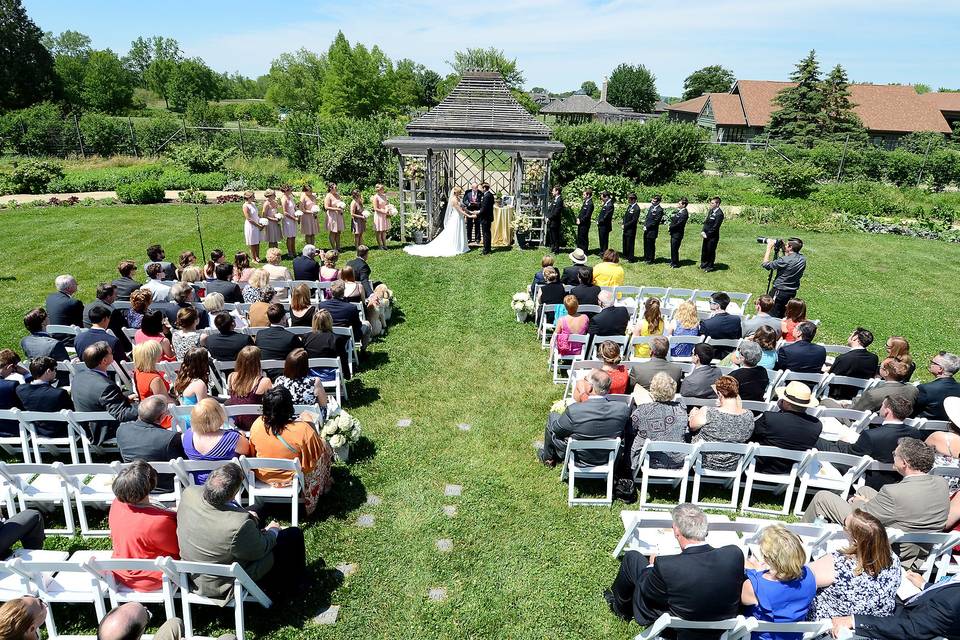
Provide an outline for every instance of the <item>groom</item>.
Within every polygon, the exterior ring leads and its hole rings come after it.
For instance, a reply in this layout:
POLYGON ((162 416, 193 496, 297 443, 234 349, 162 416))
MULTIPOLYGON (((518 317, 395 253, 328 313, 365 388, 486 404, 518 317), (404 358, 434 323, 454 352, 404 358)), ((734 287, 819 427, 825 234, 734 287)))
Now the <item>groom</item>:
POLYGON ((482 255, 486 255, 491 253, 491 227, 493 219, 494 205, 494 196, 491 191, 488 183, 485 182, 480 185, 483 193, 481 200, 479 212, 479 222, 481 230, 483 245, 482 255))

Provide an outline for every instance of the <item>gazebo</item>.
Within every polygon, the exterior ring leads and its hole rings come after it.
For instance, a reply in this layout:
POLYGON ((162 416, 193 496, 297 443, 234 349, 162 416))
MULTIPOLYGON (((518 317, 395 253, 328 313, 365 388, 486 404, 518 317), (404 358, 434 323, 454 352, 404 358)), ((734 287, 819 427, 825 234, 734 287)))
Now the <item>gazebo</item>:
POLYGON ((401 237, 406 240, 411 223, 430 240, 442 229, 442 218, 449 192, 456 185, 468 190, 474 183, 487 182, 506 210, 511 208, 517 220, 526 219, 529 223, 529 242, 544 241, 544 214, 547 206, 551 158, 565 146, 552 140, 550 128, 527 112, 514 98, 498 72, 470 71, 465 73, 452 92, 431 110, 411 121, 406 127, 408 135, 385 140, 383 144, 399 155, 401 237))
POLYGON ((606 101, 603 97, 599 100, 583 94, 573 94, 562 100, 556 100, 545 106, 540 111, 540 115, 553 115, 560 121, 571 123, 580 123, 589 121, 616 122, 622 121, 625 117, 623 112, 606 101))

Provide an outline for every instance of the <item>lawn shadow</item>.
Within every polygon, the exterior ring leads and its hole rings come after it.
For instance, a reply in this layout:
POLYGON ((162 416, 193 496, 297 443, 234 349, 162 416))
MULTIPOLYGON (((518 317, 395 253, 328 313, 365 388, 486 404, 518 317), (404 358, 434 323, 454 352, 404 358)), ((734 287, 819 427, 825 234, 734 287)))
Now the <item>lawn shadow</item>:
POLYGON ((378 388, 366 386, 363 381, 357 378, 353 378, 348 384, 349 395, 349 399, 346 403, 350 409, 366 406, 380 399, 380 393, 378 388))
POLYGON ((405 322, 405 316, 402 310, 396 306, 393 307, 391 317, 387 324, 389 328, 401 324, 405 322))
MULTIPOLYGON (((352 475, 348 467, 341 465, 335 465, 332 469, 333 485, 330 491, 320 499, 316 510, 311 516, 311 520, 321 520, 332 518, 343 520, 352 512, 366 503, 367 497, 367 490, 360 479, 352 475)), ((354 460, 353 455, 353 447, 351 447, 351 460, 354 460)))
POLYGON ((389 351, 369 351, 369 350, 360 356, 360 372, 375 369, 389 362, 389 351))
POLYGON ((375 443, 365 436, 361 436, 359 440, 350 447, 350 462, 353 463, 365 462, 373 458, 376 454, 377 448, 375 443))

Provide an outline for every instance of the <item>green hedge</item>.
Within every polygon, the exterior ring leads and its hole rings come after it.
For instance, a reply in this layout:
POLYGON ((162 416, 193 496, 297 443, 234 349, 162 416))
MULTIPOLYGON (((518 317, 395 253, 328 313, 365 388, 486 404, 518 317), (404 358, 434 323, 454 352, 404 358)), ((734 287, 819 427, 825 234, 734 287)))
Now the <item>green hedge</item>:
POLYGON ((156 180, 147 180, 143 181, 118 185, 117 190, 117 196, 121 202, 129 204, 150 204, 163 202, 165 195, 163 185, 156 180))

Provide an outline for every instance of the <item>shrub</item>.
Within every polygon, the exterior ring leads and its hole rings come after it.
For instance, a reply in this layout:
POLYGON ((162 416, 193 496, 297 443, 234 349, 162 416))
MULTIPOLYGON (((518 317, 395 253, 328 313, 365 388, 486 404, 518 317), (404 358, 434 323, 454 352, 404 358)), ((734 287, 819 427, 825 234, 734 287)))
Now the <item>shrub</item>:
POLYGON ((27 160, 15 163, 10 179, 14 192, 36 194, 45 192, 52 181, 63 176, 63 170, 60 165, 52 162, 40 160, 27 160))
POLYGON ((128 126, 121 120, 99 113, 86 113, 79 119, 79 124, 84 146, 86 153, 93 153, 103 156, 109 156, 126 151, 131 151, 128 126))
POLYGON ((609 191, 617 202, 626 202, 628 193, 636 190, 636 186, 628 178, 614 175, 603 175, 591 172, 575 178, 563 188, 564 199, 569 202, 574 202, 581 198, 583 191, 587 188, 592 188, 596 202, 601 203, 600 194, 604 191, 609 191))
POLYGON ((859 180, 846 183, 821 185, 817 191, 811 196, 811 200, 832 210, 853 215, 891 216, 899 214, 904 206, 902 194, 894 187, 876 182, 859 180))
POLYGON ((271 125, 275 125, 278 120, 278 114, 275 109, 265 102, 245 102, 235 104, 234 117, 228 120, 253 121, 262 126, 271 125))
MULTIPOLYGON (((156 155, 161 145, 168 143, 171 139, 181 128, 182 124, 180 120, 166 112, 158 116, 135 122, 134 127, 138 151, 143 155, 156 155)), ((177 136, 181 141, 183 136, 177 136)))
POLYGON ((200 204, 204 204, 208 201, 206 195, 201 191, 193 189, 188 189, 188 190, 178 192, 178 200, 183 203, 200 204))
POLYGON ((789 163, 780 158, 771 156, 758 170, 757 177, 768 189, 773 194, 782 197, 804 197, 811 192, 821 174, 820 170, 807 160, 799 160, 789 163))
POLYGON ((225 204, 230 203, 241 202, 245 199, 239 194, 223 194, 216 197, 216 204, 225 204))
POLYGON ((901 149, 897 149, 886 154, 886 178, 891 182, 899 186, 916 186, 922 162, 921 156, 901 149))
POLYGON ((939 192, 952 183, 956 184, 960 183, 960 154, 954 151, 946 149, 940 149, 931 153, 927 159, 925 173, 932 190, 939 192))
MULTIPOLYGON (((830 177, 835 177, 840 167, 841 158, 847 164, 844 154, 844 149, 842 144, 832 143, 821 143, 809 150, 807 154, 807 158, 811 164, 820 170, 821 174, 830 177)), ((847 154, 848 156, 850 151, 848 148, 847 154)))
POLYGON ((236 153, 235 148, 219 149, 194 143, 185 143, 172 146, 167 154, 173 161, 193 173, 200 173, 224 171, 226 160, 236 153))
POLYGON ((707 157, 713 161, 721 175, 727 175, 732 173, 739 168, 742 168, 746 160, 747 152, 742 146, 734 144, 713 144, 709 146, 707 157))
POLYGON ((44 155, 55 151, 60 152, 65 143, 65 129, 71 132, 69 144, 70 148, 76 147, 76 137, 72 121, 66 125, 59 107, 48 101, 27 108, 7 113, 0 120, 0 134, 4 139, 4 146, 22 155, 44 155))
POLYGON ((145 180, 145 181, 129 183, 119 184, 116 189, 117 195, 121 202, 128 204, 149 204, 162 202, 165 196, 164 189, 160 182, 156 180, 145 180))
POLYGON ((932 153, 947 146, 947 139, 943 134, 932 131, 916 131, 901 137, 897 143, 897 148, 909 152, 922 155, 928 152, 932 153))

